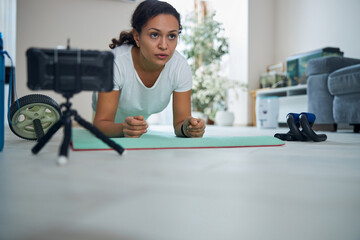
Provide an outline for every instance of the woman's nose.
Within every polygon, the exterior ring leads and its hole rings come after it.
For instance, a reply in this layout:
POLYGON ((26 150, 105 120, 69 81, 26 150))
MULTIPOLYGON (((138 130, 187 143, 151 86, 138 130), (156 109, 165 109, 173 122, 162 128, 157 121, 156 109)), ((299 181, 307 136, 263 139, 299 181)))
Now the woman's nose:
POLYGON ((166 50, 168 45, 166 38, 160 38, 158 47, 163 50, 166 50))

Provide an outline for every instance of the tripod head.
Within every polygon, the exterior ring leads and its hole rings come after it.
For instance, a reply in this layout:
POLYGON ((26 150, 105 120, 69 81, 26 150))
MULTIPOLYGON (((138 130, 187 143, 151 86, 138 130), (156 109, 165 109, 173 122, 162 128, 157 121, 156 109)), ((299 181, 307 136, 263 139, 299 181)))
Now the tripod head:
POLYGON ((113 63, 114 57, 112 53, 108 51, 80 50, 81 49, 52 49, 30 48, 26 51, 27 59, 28 87, 33 90, 53 90, 58 93, 62 94, 66 98, 71 98, 73 95, 82 91, 111 91, 113 88, 113 63))

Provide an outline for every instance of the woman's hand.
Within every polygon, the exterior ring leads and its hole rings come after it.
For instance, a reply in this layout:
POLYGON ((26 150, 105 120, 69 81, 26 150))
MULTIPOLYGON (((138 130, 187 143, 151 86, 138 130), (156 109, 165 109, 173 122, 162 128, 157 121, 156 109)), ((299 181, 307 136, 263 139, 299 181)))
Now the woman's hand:
POLYGON ((138 138, 143 134, 147 132, 148 125, 146 121, 144 120, 143 116, 136 116, 134 117, 127 117, 124 122, 123 125, 123 131, 124 137, 138 138))
POLYGON ((200 138, 202 137, 205 131, 205 123, 203 119, 199 119, 191 117, 189 117, 185 119, 183 123, 183 131, 186 137, 189 137, 194 138, 192 137, 200 138))

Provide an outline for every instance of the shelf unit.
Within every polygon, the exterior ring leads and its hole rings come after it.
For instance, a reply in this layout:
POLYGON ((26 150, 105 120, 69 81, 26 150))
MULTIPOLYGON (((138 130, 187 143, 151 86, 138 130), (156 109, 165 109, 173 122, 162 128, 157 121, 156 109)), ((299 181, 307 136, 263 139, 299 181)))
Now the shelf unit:
POLYGON ((308 107, 307 106, 307 85, 299 85, 293 86, 273 89, 267 88, 269 89, 260 89, 256 91, 256 97, 279 96, 279 115, 278 119, 279 123, 286 123, 286 115, 291 112, 298 113, 303 112, 307 112, 308 107))

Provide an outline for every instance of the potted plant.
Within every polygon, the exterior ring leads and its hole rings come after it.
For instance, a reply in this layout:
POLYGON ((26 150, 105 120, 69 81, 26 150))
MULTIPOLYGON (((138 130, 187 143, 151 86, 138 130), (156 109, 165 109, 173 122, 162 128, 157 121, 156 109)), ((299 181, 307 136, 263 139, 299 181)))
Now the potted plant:
POLYGON ((215 11, 214 13, 204 16, 200 22, 198 15, 194 14, 187 16, 184 26, 184 30, 185 34, 181 36, 185 46, 183 52, 184 54, 190 62, 192 68, 193 76, 192 101, 192 111, 198 113, 202 113, 207 117, 214 122, 217 111, 227 111, 227 91, 229 88, 244 87, 244 85, 230 80, 225 77, 220 75, 220 65, 222 57, 228 53, 228 39, 223 36, 224 29, 221 24, 214 19, 215 15, 215 11))
POLYGON ((205 114, 210 120, 214 121, 216 116, 217 112, 222 111, 227 111, 227 97, 228 89, 233 88, 239 87, 243 87, 243 85, 237 82, 229 80, 229 79, 220 75, 220 66, 219 62, 215 62, 207 65, 203 65, 196 70, 194 77, 192 93, 192 103, 193 111, 201 112, 205 114))

